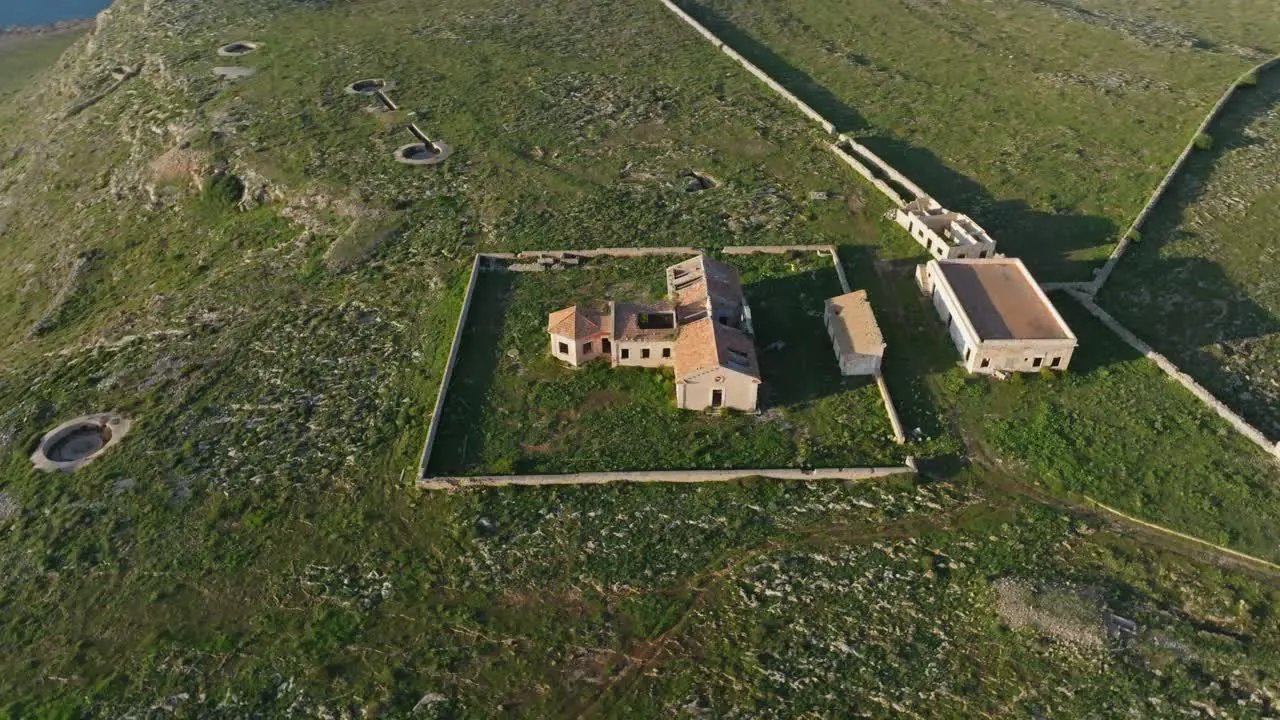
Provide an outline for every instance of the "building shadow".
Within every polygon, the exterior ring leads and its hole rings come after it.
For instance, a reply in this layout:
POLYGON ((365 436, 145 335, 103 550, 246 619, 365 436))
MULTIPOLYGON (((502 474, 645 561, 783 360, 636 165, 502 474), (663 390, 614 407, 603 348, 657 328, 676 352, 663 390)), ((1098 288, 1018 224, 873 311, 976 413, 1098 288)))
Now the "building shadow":
POLYGON ((875 383, 871 377, 844 378, 841 374, 823 318, 825 300, 843 292, 833 266, 817 270, 797 272, 744 285, 744 292, 752 312, 756 347, 762 376, 761 409, 773 407, 793 408, 807 405, 824 397, 875 383))
POLYGON ((880 136, 858 138, 860 142, 907 176, 947 208, 970 215, 996 239, 999 253, 1023 259, 1037 279, 1043 282, 1062 281, 1088 281, 1102 262, 1098 259, 1079 259, 1092 251, 1113 246, 1119 231, 1114 222, 1105 218, 1069 211, 1047 211, 1034 209, 1023 199, 997 199, 980 183, 950 167, 931 151, 898 139, 880 136))

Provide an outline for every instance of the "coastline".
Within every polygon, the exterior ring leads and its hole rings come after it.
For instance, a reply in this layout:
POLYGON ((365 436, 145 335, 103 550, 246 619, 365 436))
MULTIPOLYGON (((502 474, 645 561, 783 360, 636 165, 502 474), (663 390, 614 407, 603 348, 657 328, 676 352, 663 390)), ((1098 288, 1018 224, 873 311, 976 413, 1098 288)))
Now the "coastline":
POLYGON ((44 25, 34 26, 16 26, 0 27, 0 39, 21 38, 61 34, 67 32, 81 31, 87 29, 95 20, 94 16, 70 20, 64 20, 44 25))

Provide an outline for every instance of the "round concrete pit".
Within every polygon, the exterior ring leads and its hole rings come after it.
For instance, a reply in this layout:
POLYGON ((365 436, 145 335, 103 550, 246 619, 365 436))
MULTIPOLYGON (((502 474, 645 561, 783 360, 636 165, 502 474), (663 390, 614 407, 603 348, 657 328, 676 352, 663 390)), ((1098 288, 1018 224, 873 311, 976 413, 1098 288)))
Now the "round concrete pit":
POLYGON ((231 57, 236 57, 245 55, 259 49, 260 45, 256 43, 247 41, 238 41, 230 43, 219 48, 217 52, 220 56, 231 57))
POLYGON ((31 459, 36 468, 45 471, 73 472, 102 454, 121 440, 131 427, 131 423, 128 419, 113 413, 104 413, 77 418, 62 424, 47 433, 41 440, 31 459))
POLYGON ((393 84, 388 80, 381 78, 369 78, 354 82, 346 87, 346 92, 351 94, 366 95, 374 95, 381 91, 385 92, 391 88, 393 84))
POLYGON ((395 151, 394 156, 396 161, 404 164, 415 165, 433 165, 444 161, 451 153, 449 146, 438 141, 434 141, 430 143, 415 143, 403 146, 395 151))

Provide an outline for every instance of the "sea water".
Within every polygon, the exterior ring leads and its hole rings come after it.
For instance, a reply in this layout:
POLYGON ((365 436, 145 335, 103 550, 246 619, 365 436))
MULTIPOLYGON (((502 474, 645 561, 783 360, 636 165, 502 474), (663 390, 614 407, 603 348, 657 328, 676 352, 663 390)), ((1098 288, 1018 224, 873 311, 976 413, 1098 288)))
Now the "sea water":
POLYGON ((39 26, 61 21, 92 17, 110 5, 111 0, 0 0, 0 28, 15 26, 39 26))

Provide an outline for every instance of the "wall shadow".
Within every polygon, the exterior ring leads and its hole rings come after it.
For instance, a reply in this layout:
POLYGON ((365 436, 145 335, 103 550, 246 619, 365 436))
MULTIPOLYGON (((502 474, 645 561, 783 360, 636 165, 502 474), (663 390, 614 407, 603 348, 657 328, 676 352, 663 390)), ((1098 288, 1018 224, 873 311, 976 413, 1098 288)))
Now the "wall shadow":
POLYGON ((687 13, 718 36, 726 44, 762 70, 833 124, 838 132, 855 132, 871 129, 865 119, 853 108, 845 103, 806 73, 785 60, 768 47, 707 7, 683 0, 677 0, 677 4, 687 13))
POLYGON ((998 200, 978 182, 949 167, 931 151, 894 138, 868 134, 876 131, 857 110, 845 103, 817 81, 728 20, 708 8, 685 0, 680 6, 729 45, 834 124, 839 133, 869 133, 856 139, 912 180, 946 207, 968 214, 992 234, 1004 254, 1023 258, 1040 281, 1089 281, 1117 240, 1119 229, 1111 219, 1071 212, 1047 212, 1034 209, 1023 199, 998 200), (1093 259, 1077 259, 1092 253, 1093 259))
POLYGON ((1208 258, 1167 252, 1178 241, 1197 241, 1197 231, 1188 224, 1192 209, 1203 200, 1229 153, 1267 141, 1247 131, 1254 122, 1280 106, 1280 67, 1261 74, 1256 87, 1241 89, 1207 131, 1215 139, 1212 150, 1194 152, 1144 225, 1141 242, 1131 245, 1098 298, 1101 306, 1270 437, 1280 436, 1280 391, 1272 382, 1280 380, 1280 371, 1275 366, 1280 353, 1280 314, 1263 304, 1219 263, 1208 258))
POLYGON ((484 457, 484 435, 480 426, 473 421, 482 415, 486 395, 494 384, 502 353, 502 338, 513 294, 513 274, 505 272, 483 272, 477 279, 472 303, 463 333, 454 373, 448 388, 435 443, 427 468, 429 475, 464 475, 478 466, 484 457))

